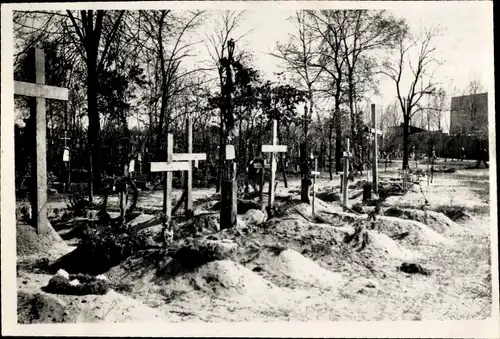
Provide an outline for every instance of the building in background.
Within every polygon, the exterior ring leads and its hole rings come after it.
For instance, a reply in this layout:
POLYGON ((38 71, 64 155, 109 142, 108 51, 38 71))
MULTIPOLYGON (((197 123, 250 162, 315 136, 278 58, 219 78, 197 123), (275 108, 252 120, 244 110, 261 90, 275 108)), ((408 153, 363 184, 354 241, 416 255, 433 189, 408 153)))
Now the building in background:
POLYGON ((451 100, 450 131, 450 135, 467 135, 477 137, 481 139, 488 138, 488 93, 480 93, 453 97, 451 100))

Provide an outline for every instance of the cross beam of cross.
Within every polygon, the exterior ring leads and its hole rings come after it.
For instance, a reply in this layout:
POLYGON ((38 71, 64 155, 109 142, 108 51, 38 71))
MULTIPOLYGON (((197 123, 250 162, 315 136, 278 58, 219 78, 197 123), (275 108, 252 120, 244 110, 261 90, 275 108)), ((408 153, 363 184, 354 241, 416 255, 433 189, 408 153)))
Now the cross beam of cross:
POLYGON ((35 136, 36 144, 34 148, 35 153, 32 159, 32 181, 31 188, 33 192, 31 196, 31 206, 34 213, 33 218, 36 223, 37 233, 44 233, 48 232, 47 205, 47 173, 46 150, 46 99, 50 99, 68 101, 68 89, 66 88, 45 85, 45 59, 44 50, 37 48, 33 48, 30 53, 35 65, 34 83, 18 81, 14 81, 14 95, 26 96, 34 98, 30 108, 30 117, 33 119, 35 127, 35 136))
POLYGON ((271 208, 274 202, 275 194, 274 186, 276 171, 276 164, 275 153, 283 153, 287 152, 287 145, 278 145, 277 136, 277 120, 273 118, 272 133, 272 145, 262 145, 262 153, 271 153, 270 169, 269 192, 269 208, 271 208))

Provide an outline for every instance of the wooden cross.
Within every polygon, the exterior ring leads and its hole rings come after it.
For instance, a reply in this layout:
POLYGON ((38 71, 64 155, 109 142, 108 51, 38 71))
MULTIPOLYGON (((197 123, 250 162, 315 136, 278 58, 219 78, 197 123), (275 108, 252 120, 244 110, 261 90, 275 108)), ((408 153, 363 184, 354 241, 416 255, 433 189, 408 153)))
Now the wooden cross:
POLYGON ((262 145, 262 152, 267 153, 271 153, 270 169, 271 169, 269 184, 269 203, 268 205, 270 209, 274 202, 275 195, 274 184, 275 180, 276 164, 275 153, 282 153, 287 151, 287 145, 277 145, 277 120, 273 119, 272 141, 272 145, 262 145))
POLYGON ((165 172, 163 195, 163 212, 167 218, 171 217, 172 206, 171 205, 172 200, 171 196, 172 190, 172 172, 177 171, 189 171, 191 163, 186 161, 178 162, 173 162, 174 157, 173 150, 173 136, 170 132, 167 136, 167 162, 151 162, 151 172, 165 172))
POLYGON ((375 104, 371 104, 372 118, 372 123, 373 127, 370 129, 370 133, 373 137, 373 155, 372 168, 373 188, 373 192, 378 194, 378 135, 382 135, 382 131, 376 129, 377 123, 377 118, 376 113, 375 104))
POLYGON ((315 186, 316 176, 319 176, 320 174, 320 173, 317 169, 317 158, 314 158, 314 171, 311 171, 311 175, 313 176, 312 193, 313 193, 312 200, 312 213, 314 216, 315 210, 315 186))
POLYGON ((68 89, 64 88, 45 85, 45 56, 43 50, 38 48, 33 48, 30 53, 35 65, 34 83, 18 81, 14 81, 14 95, 26 96, 32 97, 30 107, 30 117, 33 119, 35 127, 35 153, 32 157, 32 186, 31 205, 33 213, 33 222, 36 217, 36 223, 37 233, 44 233, 49 232, 47 214, 47 173, 46 150, 46 99, 51 99, 68 101, 68 89))
POLYGON ((64 131, 64 137, 63 137, 59 139, 64 140, 63 158, 63 160, 65 163, 69 162, 69 149, 67 145, 67 140, 71 140, 69 139, 71 138, 67 137, 67 131, 64 131))
POLYGON ((342 186, 343 200, 343 204, 346 205, 347 201, 348 180, 348 176, 349 170, 348 171, 349 163, 349 159, 353 157, 350 151, 349 152, 350 146, 349 138, 346 138, 346 151, 343 152, 344 167, 343 174, 342 186))
POLYGON ((185 178, 185 191, 186 195, 185 206, 185 213, 186 217, 191 217, 193 213, 192 192, 192 161, 195 161, 195 167, 197 166, 197 162, 201 160, 203 161, 206 160, 206 153, 192 153, 193 140, 192 135, 192 122, 191 118, 186 118, 186 153, 173 154, 173 161, 187 161, 189 164, 189 168, 187 171, 185 178))

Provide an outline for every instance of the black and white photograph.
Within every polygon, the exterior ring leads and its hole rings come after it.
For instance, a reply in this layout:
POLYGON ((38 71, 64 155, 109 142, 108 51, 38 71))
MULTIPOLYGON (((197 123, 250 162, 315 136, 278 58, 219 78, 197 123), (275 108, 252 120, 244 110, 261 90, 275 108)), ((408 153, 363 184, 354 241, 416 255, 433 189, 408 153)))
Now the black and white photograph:
POLYGON ((493 1, 344 1, 136 2, 2 4, 1 207, 3 333, 99 335, 98 328, 114 335, 172 335, 167 326, 177 326, 176 335, 343 336, 381 336, 431 337, 435 330, 440 336, 499 338, 498 254, 493 29, 493 1), (230 331, 231 325, 247 326, 247 331, 230 331))

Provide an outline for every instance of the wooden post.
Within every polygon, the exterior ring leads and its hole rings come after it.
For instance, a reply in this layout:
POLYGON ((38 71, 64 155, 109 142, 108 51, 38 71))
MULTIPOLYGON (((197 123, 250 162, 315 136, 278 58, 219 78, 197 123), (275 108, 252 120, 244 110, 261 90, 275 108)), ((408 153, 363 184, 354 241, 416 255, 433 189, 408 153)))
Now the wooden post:
POLYGON ((225 145, 225 163, 221 186, 221 194, 220 225, 221 229, 231 228, 237 225, 237 193, 236 172, 235 153, 233 145, 225 145))
POLYGON ((346 138, 346 150, 344 154, 344 161, 343 182, 343 188, 342 192, 343 196, 343 204, 346 205, 347 201, 348 181, 348 173, 349 161, 350 147, 349 138, 346 138))
POLYGON ((317 159, 316 157, 314 160, 314 171, 311 172, 312 177, 313 175, 312 194, 312 213, 314 216, 315 210, 315 186, 316 176, 320 174, 320 172, 318 172, 317 159))
POLYGON ((263 196, 264 192, 265 174, 265 168, 264 159, 262 162, 261 176, 260 179, 260 190, 259 194, 260 198, 261 210, 264 210, 263 196))
POLYGON ((278 145, 277 138, 277 120, 273 118, 272 133, 272 145, 262 145, 262 152, 266 153, 271 153, 270 169, 271 169, 270 173, 269 190, 269 197, 268 206, 270 210, 274 202, 275 196, 275 188, 274 184, 276 176, 275 174, 276 170, 276 160, 275 153, 282 153, 287 151, 287 145, 278 145))
POLYGON ((255 162, 253 165, 255 169, 259 169, 261 170, 260 175, 261 173, 260 180, 260 189, 259 193, 260 199, 261 210, 264 210, 263 197, 264 191, 263 189, 265 181, 265 169, 270 169, 270 165, 266 164, 264 160, 261 161, 263 162, 255 162))
MULTIPOLYGON (((192 168, 190 165, 186 175, 185 187, 186 193, 185 208, 185 212, 186 218, 190 218, 193 214, 192 190, 192 168)), ((191 118, 186 118, 186 152, 191 155, 192 152, 192 122, 191 118)))
POLYGON ((375 133, 373 135, 373 159, 372 166, 373 176, 372 174, 373 180, 373 191, 374 193, 378 193, 378 143, 377 124, 377 120, 375 104, 372 104, 371 107, 372 115, 372 119, 373 129, 375 133))
MULTIPOLYGON (((123 186, 121 187, 120 198, 120 218, 123 226, 124 222, 125 224, 126 214, 126 207, 127 199, 126 188, 126 184, 127 183, 123 182, 123 186)), ((124 177, 128 177, 129 175, 129 164, 125 163, 124 166, 124 177)))
POLYGON ((64 140, 63 155, 63 159, 64 167, 66 174, 66 176, 63 185, 63 190, 65 193, 70 185, 70 174, 69 169, 70 155, 70 151, 68 146, 67 145, 67 140, 71 139, 67 136, 67 132, 65 129, 64 133, 64 137, 60 139, 64 140))
POLYGON ((31 202, 33 223, 36 223, 37 233, 45 233, 49 231, 47 215, 47 173, 46 150, 46 99, 68 100, 68 89, 45 85, 45 59, 43 50, 38 48, 33 48, 30 53, 35 66, 34 83, 14 81, 14 95, 19 95, 32 97, 30 104, 30 118, 33 119, 36 134, 32 138, 34 146, 34 153, 32 157, 32 165, 31 202))
MULTIPOLYGON (((171 204, 172 182, 172 172, 167 170, 164 174, 163 200, 163 212, 167 218, 171 218, 171 204)), ((173 135, 169 133, 167 137, 167 165, 172 164, 173 152, 173 135)))
MULTIPOLYGON (((275 196, 274 185, 276 178, 276 161, 274 152, 271 152, 271 156, 270 163, 271 167, 270 171, 269 192, 269 196, 268 205, 269 209, 271 209, 274 202, 275 196)), ((275 145, 277 144, 277 121, 273 119, 272 130, 272 144, 275 145)))

